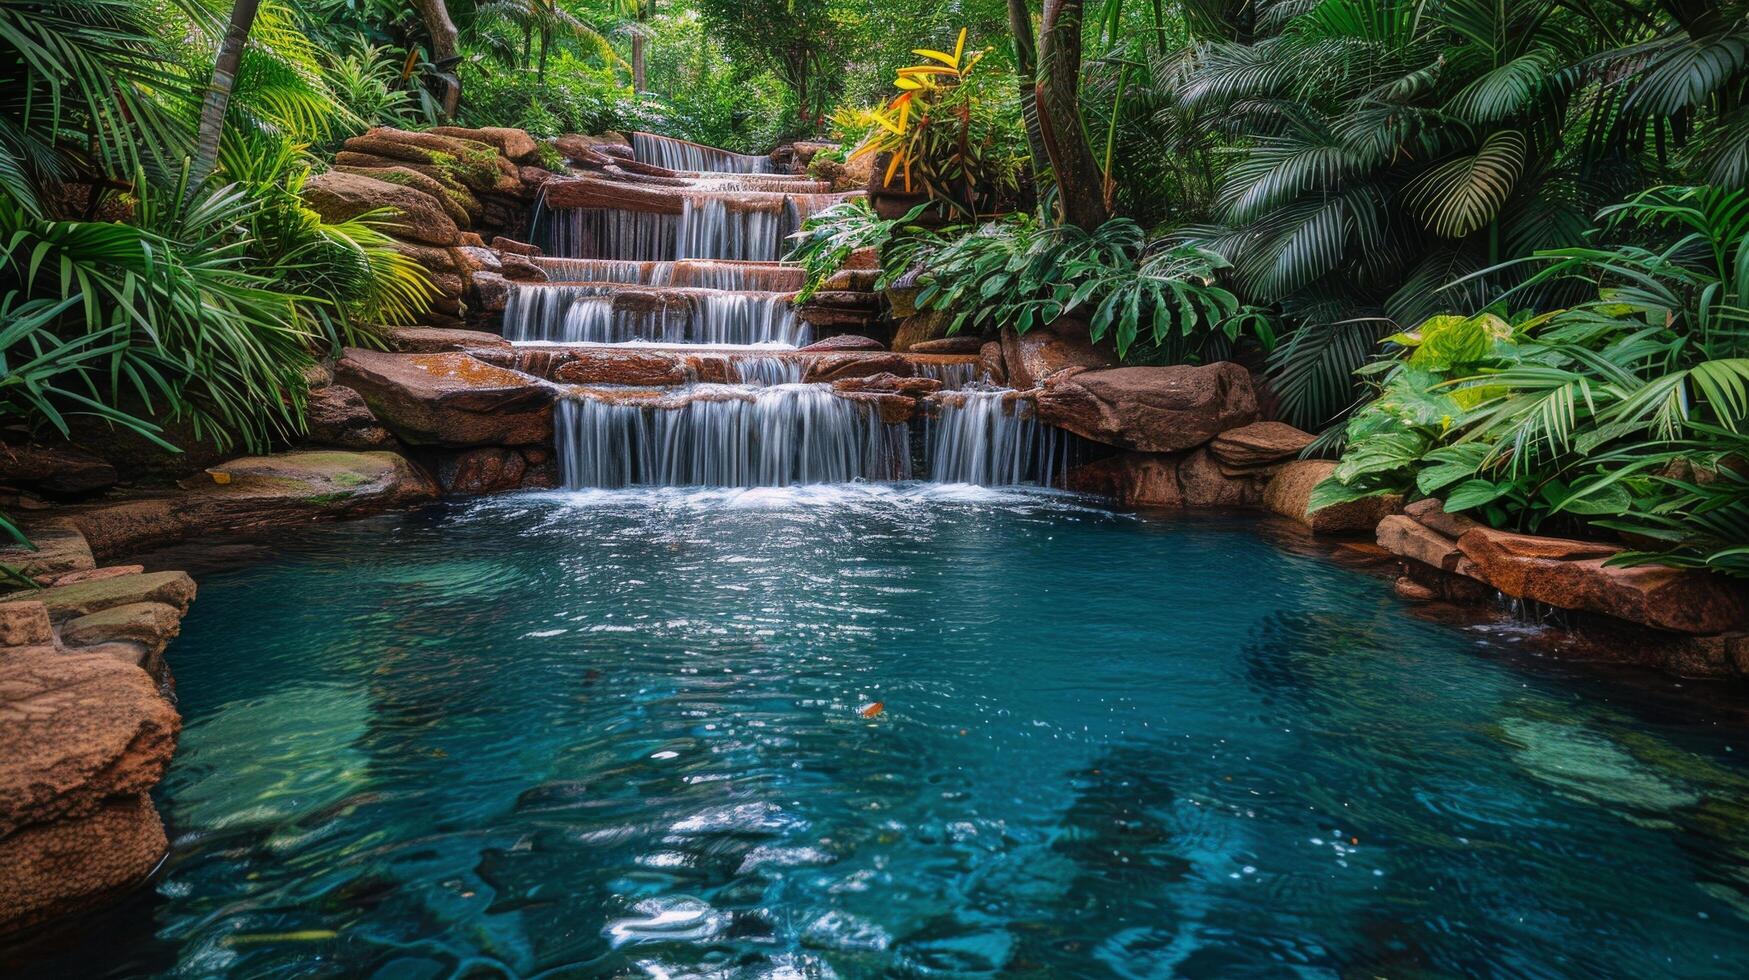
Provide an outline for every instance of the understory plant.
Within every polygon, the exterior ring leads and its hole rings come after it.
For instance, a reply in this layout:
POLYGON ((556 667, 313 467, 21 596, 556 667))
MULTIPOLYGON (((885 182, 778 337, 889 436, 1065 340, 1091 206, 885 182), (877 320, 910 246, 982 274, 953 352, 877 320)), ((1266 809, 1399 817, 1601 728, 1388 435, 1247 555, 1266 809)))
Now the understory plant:
POLYGON ((1024 332, 1069 318, 1084 321, 1091 341, 1112 340, 1120 358, 1167 362, 1201 361, 1229 356, 1234 342, 1247 335, 1266 349, 1275 341, 1270 320, 1217 281, 1229 264, 1217 253, 1181 242, 1150 239, 1130 218, 1114 218, 1090 232, 1068 224, 1043 223, 1025 214, 972 227, 920 233, 928 242, 927 254, 912 259, 926 269, 916 306, 951 313, 950 331, 1007 327, 1024 332))
POLYGON ((1595 300, 1542 315, 1439 315, 1387 340, 1395 353, 1361 370, 1377 395, 1346 423, 1346 448, 1335 471, 1312 495, 1313 509, 1384 492, 1441 498, 1447 511, 1466 513, 1497 527, 1597 535, 1620 531, 1638 548, 1617 561, 1658 561, 1749 577, 1749 464, 1743 425, 1749 418, 1749 191, 1701 187, 1655 189, 1604 212, 1600 235, 1663 236, 1664 246, 1593 246, 1545 251, 1524 289, 1565 281, 1591 284, 1595 300))

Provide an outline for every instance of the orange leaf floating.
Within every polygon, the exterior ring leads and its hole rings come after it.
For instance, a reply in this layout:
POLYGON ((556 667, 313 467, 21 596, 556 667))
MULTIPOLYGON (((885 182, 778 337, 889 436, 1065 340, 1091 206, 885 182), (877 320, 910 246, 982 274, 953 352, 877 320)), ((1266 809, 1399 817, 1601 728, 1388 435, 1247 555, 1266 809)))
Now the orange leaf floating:
POLYGON ((884 702, 876 701, 865 704, 858 709, 858 714, 864 718, 873 718, 884 712, 884 702))

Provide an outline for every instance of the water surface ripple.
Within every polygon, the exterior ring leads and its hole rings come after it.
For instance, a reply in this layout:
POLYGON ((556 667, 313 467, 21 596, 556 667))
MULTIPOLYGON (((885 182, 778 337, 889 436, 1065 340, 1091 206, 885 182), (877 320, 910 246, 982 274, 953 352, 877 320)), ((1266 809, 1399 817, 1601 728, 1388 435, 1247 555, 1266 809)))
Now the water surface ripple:
MULTIPOLYGON (((201 577, 201 595, 171 653, 188 727, 160 797, 175 851, 154 886, 13 965, 42 975, 852 977, 1744 976, 1749 934, 1749 783, 1742 729, 1653 693, 1513 655, 1488 635, 1414 620, 1380 582, 1274 548, 1242 521, 1154 521, 1104 513, 1068 496, 955 487, 865 486, 706 491, 658 490, 517 496, 298 532, 268 561, 201 577)), ((1633 685, 1674 689, 1670 680, 1634 674, 1633 685)))

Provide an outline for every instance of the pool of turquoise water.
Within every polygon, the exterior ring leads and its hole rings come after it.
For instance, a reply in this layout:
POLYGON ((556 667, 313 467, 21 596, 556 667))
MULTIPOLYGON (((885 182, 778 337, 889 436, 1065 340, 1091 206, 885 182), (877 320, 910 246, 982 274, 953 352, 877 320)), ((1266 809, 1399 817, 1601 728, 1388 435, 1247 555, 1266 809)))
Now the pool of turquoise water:
POLYGON ((1514 652, 1506 634, 1416 620, 1381 581, 1275 547, 1244 520, 1157 520, 1108 513, 1069 497, 967 488, 873 486, 740 491, 646 491, 509 497, 281 535, 267 558, 201 574, 201 594, 170 653, 187 728, 159 797, 174 849, 157 879, 121 905, 0 962, 32 975, 449 976, 1744 976, 1749 951, 1749 747, 1741 722, 1661 676, 1599 677, 1514 652))

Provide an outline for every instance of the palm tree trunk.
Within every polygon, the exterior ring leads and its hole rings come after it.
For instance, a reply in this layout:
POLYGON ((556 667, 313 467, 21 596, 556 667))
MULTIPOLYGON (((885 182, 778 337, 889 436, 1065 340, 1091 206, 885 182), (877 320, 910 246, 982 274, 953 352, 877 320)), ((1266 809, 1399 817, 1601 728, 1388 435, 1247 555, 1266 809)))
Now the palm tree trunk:
POLYGON ((1040 128, 1036 95, 1036 63, 1037 57, 1036 38, 1030 10, 1027 0, 1008 0, 1007 6, 1013 43, 1015 70, 1023 119, 1030 156, 1030 165, 1037 199, 1041 202, 1046 198, 1048 189, 1045 178, 1049 160, 1040 128))
POLYGON ((458 31, 447 10, 445 0, 412 0, 413 6, 420 14, 431 40, 433 62, 442 74, 444 89, 441 104, 445 118, 453 117, 458 106, 461 90, 459 78, 452 73, 460 60, 458 31))
POLYGON ((1082 47, 1083 0, 1046 0, 1039 38, 1040 78, 1036 86, 1040 132, 1055 178, 1063 221, 1091 231, 1110 217, 1104 201, 1102 174, 1082 127, 1078 103, 1082 47))
POLYGON ((632 72, 634 93, 642 93, 646 88, 645 42, 641 34, 635 34, 632 39, 632 72))
POLYGON ((213 75, 203 100, 195 154, 191 167, 188 185, 190 194, 208 179, 216 169, 220 141, 236 76, 249 33, 260 6, 260 0, 235 0, 227 27, 216 53, 213 75))

